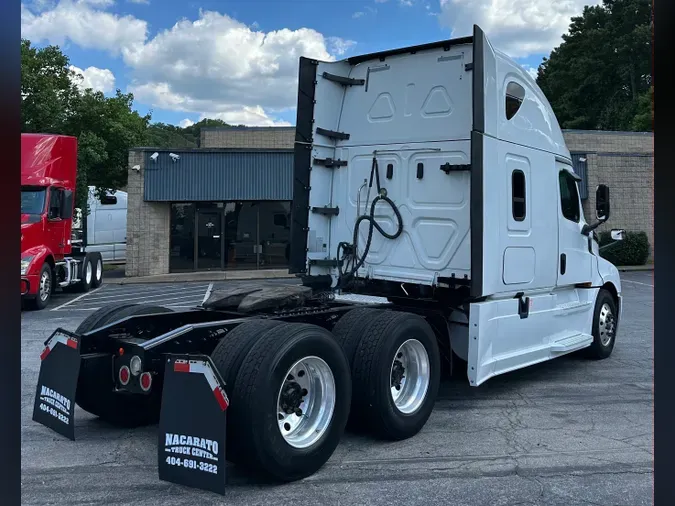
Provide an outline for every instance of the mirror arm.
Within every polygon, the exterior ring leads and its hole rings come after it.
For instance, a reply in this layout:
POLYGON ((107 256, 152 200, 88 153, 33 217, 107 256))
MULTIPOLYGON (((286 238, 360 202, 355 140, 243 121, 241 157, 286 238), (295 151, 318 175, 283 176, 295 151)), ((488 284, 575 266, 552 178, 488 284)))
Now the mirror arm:
POLYGON ((593 225, 585 224, 582 228, 581 234, 583 235, 587 235, 601 225, 607 221, 607 219, 602 219, 604 220, 599 220, 594 223, 593 225))

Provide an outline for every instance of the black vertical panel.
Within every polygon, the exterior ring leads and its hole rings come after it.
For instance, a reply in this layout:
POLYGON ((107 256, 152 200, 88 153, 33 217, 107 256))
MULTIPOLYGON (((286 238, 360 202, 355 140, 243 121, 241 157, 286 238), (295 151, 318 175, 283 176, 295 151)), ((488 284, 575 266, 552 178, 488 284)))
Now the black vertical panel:
POLYGON ((471 177, 470 200, 471 267, 471 282, 470 293, 472 297, 481 297, 483 293, 483 239, 484 219, 483 184, 484 170, 483 135, 485 126, 484 95, 484 33, 478 26, 474 25, 473 39, 472 98, 473 120, 473 129, 471 133, 471 177))
POLYGON ((473 60, 472 73, 473 71, 472 92, 473 126, 473 130, 484 134, 485 126, 484 95, 484 51, 485 35, 481 28, 474 24, 473 35, 473 60))
POLYGON ((585 201, 588 197, 588 189, 587 166, 587 154, 579 153, 571 153, 572 160, 574 172, 582 178, 578 185, 579 188, 580 198, 585 201))
POLYGON ((293 196, 291 212, 289 274, 306 273, 306 262, 308 237, 310 178, 313 135, 313 127, 316 75, 318 62, 301 56, 299 64, 299 73, 295 149, 294 153, 293 186, 293 196))

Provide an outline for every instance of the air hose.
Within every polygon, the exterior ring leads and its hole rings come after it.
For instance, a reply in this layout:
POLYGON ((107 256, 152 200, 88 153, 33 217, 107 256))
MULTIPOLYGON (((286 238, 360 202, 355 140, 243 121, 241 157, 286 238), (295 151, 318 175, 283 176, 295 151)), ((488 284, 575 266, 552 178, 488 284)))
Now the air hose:
POLYGON ((356 273, 364 263, 368 254, 372 242, 373 230, 376 229, 387 239, 393 240, 399 237, 403 230, 403 223, 401 214, 395 204, 387 195, 386 189, 381 188, 377 159, 374 155, 371 169, 370 180, 368 188, 372 188, 374 178, 377 186, 378 195, 374 198, 370 208, 369 214, 365 214, 358 217, 355 223, 353 234, 353 243, 339 242, 337 250, 337 255, 339 259, 343 261, 344 266, 339 266, 340 276, 338 282, 338 287, 343 288, 346 284, 356 273), (384 201, 391 207, 395 214, 398 222, 398 228, 394 234, 387 233, 376 221, 374 216, 376 206, 379 201, 384 201), (369 221, 369 226, 368 235, 363 253, 359 258, 357 244, 358 246, 359 226, 364 221, 369 221), (351 258, 351 268, 348 268, 349 264, 345 261, 349 255, 351 258))

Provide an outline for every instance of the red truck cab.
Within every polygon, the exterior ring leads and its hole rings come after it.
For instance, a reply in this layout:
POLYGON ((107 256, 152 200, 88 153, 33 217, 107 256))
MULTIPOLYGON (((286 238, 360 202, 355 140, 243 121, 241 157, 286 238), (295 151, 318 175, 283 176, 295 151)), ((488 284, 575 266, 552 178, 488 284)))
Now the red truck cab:
POLYGON ((77 169, 77 138, 68 136, 47 134, 21 134, 21 293, 23 298, 39 309, 46 307, 55 288, 77 285, 84 290, 100 285, 102 278, 102 262, 100 255, 74 251, 71 239, 77 169))

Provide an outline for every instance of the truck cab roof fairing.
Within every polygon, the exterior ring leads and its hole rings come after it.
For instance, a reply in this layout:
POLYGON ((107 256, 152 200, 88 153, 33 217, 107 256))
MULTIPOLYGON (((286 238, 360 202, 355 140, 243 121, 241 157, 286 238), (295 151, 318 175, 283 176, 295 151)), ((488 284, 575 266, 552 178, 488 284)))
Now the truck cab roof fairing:
POLYGON ((21 185, 48 186, 57 183, 74 190, 77 166, 77 139, 71 136, 44 134, 21 134, 21 185))

